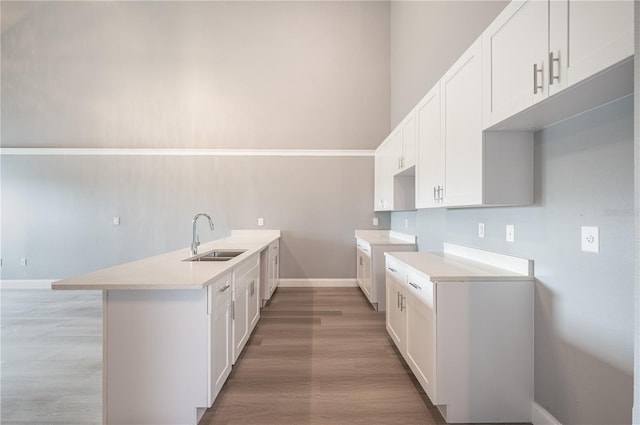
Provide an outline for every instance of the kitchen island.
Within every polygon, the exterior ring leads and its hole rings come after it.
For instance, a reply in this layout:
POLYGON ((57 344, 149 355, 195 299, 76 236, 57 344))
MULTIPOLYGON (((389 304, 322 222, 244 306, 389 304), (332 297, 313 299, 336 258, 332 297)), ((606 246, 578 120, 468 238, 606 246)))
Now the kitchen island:
POLYGON ((214 401, 259 318, 261 280, 270 275, 260 261, 268 252, 269 245, 281 238, 279 230, 233 231, 230 237, 203 244, 199 248, 200 256, 212 251, 243 252, 227 261, 185 261, 194 257, 188 248, 55 282, 51 287, 56 290, 103 290, 103 424, 139 424, 168 425, 197 424, 204 412, 214 401))

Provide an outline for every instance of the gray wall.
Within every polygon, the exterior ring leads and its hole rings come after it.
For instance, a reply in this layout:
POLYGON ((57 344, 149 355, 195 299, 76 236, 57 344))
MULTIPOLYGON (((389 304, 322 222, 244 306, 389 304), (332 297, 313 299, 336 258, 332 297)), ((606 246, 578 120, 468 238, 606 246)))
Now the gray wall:
MULTIPOLYGON (((387 134, 389 126, 389 3, 377 2, 10 2, 0 2, 2 21, 2 147, 302 149, 374 149, 387 134)), ((233 228, 256 228, 257 217, 265 217, 265 227, 283 230, 281 273, 284 278, 355 278, 354 228, 372 228, 373 157, 347 157, 29 156, 2 156, 2 279, 61 278, 190 245, 190 223, 195 212, 210 212, 217 226, 213 235, 203 225, 200 229, 203 241, 223 237, 233 228), (122 226, 112 226, 112 216, 121 216, 122 226), (25 268, 18 264, 23 256, 29 261, 25 268)), ((389 215, 382 215, 380 227, 389 226, 389 215)))
MULTIPOLYGON (((635 112, 635 139, 634 144, 635 156, 635 189, 634 193, 635 203, 635 234, 636 238, 635 247, 635 261, 636 265, 635 272, 635 353, 634 398, 633 423, 640 424, 640 254, 640 220, 637 218, 640 211, 640 114, 635 112)), ((640 2, 635 2, 634 6, 635 20, 635 56, 634 60, 635 72, 635 88, 634 92, 635 100, 635 111, 640 111, 640 2)))
MULTIPOLYGON (((634 228, 633 99, 628 98, 535 133, 535 206, 519 208, 461 209, 440 209, 392 213, 392 229, 417 234, 420 251, 440 251, 445 241, 534 259, 536 272, 535 323, 535 400, 564 424, 630 424, 633 393, 634 287, 634 228), (593 254, 580 251, 580 229, 582 225, 600 226, 600 254, 593 254), (515 224, 515 243, 506 243, 505 224, 515 224), (478 222, 485 223, 486 238, 477 238, 478 222)), ((394 66, 398 53, 392 49, 392 81, 410 81, 414 72, 422 72, 419 66, 394 66)), ((402 56, 419 55, 445 37, 437 36, 424 41, 427 45, 402 52, 402 56)), ((423 95, 425 86, 432 84, 427 74, 423 74, 423 83, 413 83, 416 99, 423 95)), ((440 26, 460 30, 464 25, 452 15, 440 26)), ((392 121, 406 112, 404 106, 392 101, 392 121)), ((393 88, 391 100, 409 97, 393 88)), ((393 4, 392 16, 398 7, 418 8, 427 6, 393 4)), ((392 20, 391 35, 400 33, 393 25, 400 25, 392 20)), ((488 10, 496 10, 496 5, 490 2, 485 4, 488 10)))

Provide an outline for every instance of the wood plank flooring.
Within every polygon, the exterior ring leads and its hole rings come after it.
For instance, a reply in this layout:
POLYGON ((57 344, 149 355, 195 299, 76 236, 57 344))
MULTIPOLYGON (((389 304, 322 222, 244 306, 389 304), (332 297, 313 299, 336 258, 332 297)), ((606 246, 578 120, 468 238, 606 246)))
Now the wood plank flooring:
POLYGON ((397 352, 385 329, 385 313, 373 311, 358 288, 279 288, 270 304, 262 310, 260 322, 213 407, 206 412, 199 425, 286 425, 327 424, 374 425, 379 424, 428 425, 445 423, 437 409, 433 406, 397 352))
POLYGON ((0 359, 0 422, 4 425, 99 425, 102 420, 102 296, 101 291, 56 291, 37 289, 33 290, 1 290, 0 295, 0 359))

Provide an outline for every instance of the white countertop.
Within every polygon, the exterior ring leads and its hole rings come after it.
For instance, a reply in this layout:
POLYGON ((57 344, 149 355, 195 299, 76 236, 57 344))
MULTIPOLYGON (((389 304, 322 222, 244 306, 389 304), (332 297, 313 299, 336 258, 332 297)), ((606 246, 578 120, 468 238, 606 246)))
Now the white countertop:
POLYGON ((418 272, 429 276, 431 280, 435 282, 454 281, 494 281, 507 280, 512 281, 517 280, 530 281, 534 280, 533 275, 529 274, 519 273, 505 269, 491 266, 483 263, 444 253, 410 252, 386 252, 385 255, 396 259, 418 272))
POLYGON ((124 289, 130 290, 139 289, 202 289, 224 274, 265 248, 272 242, 280 237, 280 230, 242 230, 233 232, 229 237, 201 244, 198 248, 199 254, 215 249, 247 249, 244 253, 228 261, 181 261, 192 256, 190 248, 186 248, 132 262, 119 265, 79 276, 57 281, 52 284, 52 289, 85 290, 124 289))
POLYGON ((387 230, 355 230, 355 237, 364 241, 371 245, 415 245, 416 241, 416 237, 415 236, 387 230))

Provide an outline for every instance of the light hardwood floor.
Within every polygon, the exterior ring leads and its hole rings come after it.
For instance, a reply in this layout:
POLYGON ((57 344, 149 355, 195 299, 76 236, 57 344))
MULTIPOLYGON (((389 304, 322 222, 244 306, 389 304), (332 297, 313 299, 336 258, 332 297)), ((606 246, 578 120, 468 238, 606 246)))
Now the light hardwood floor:
POLYGON ((262 310, 260 322, 213 407, 207 411, 199 425, 250 425, 361 424, 372 425, 381 424, 425 425, 445 423, 436 408, 432 406, 425 394, 396 351, 385 330, 385 313, 373 311, 358 288, 279 288, 270 304, 262 310))
POLYGON ((98 291, 55 291, 39 289, 35 290, 0 290, 0 422, 4 425, 97 425, 101 423, 102 373, 102 294, 98 291))

